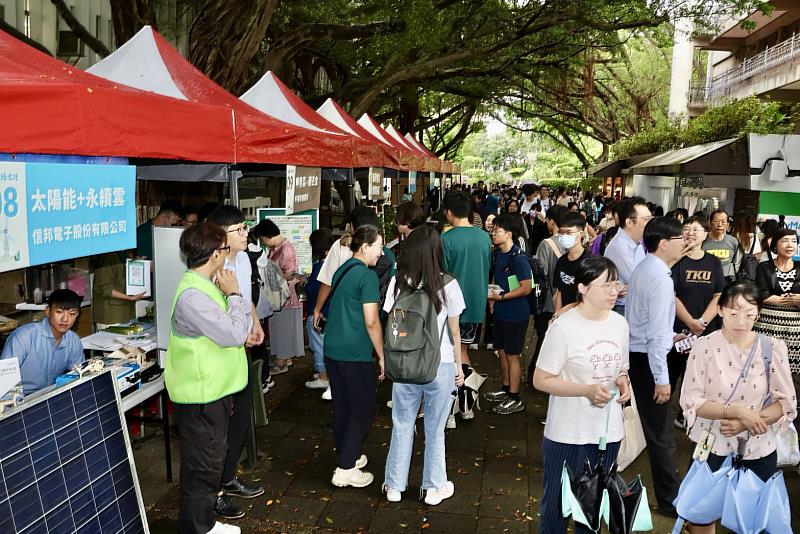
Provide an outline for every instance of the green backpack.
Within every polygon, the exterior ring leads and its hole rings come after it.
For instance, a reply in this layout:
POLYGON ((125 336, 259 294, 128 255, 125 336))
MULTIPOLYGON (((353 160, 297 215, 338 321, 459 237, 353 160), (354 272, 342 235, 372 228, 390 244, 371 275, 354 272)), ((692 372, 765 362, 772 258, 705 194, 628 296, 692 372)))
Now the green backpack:
MULTIPOLYGON (((427 384, 436 378, 440 361, 440 349, 442 337, 447 326, 447 320, 441 331, 438 330, 437 311, 424 289, 410 290, 404 286, 400 291, 389 314, 385 332, 384 355, 384 373, 390 380, 400 383, 427 384)), ((445 274, 444 285, 446 286, 453 278, 445 274)))

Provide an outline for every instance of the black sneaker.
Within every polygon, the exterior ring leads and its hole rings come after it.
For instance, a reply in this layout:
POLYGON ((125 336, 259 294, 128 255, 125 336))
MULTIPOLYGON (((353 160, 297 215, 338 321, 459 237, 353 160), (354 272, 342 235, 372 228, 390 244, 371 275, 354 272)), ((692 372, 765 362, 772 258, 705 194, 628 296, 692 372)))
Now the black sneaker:
POLYGON ((245 516, 245 512, 232 503, 230 499, 224 495, 222 495, 217 497, 214 507, 215 514, 226 519, 238 519, 245 516))
POLYGON ((258 486, 251 486, 241 482, 238 478, 234 477, 232 481, 228 483, 224 483, 220 486, 225 496, 234 496, 249 499, 255 498, 265 493, 264 487, 258 486))

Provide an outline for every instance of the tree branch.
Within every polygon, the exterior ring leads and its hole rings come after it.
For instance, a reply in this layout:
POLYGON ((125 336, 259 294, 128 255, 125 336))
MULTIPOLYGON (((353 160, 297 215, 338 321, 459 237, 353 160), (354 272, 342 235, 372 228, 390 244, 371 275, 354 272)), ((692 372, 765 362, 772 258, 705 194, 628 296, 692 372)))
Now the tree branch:
POLYGON ((110 53, 110 51, 103 42, 91 34, 77 19, 66 4, 64 0, 51 0, 59 15, 76 35, 82 41, 96 53, 102 57, 107 57, 110 53))

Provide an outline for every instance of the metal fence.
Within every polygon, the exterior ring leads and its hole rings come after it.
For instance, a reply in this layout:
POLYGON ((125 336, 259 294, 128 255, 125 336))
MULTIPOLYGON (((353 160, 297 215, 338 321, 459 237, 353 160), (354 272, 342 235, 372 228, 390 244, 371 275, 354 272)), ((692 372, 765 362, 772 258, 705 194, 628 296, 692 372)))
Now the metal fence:
POLYGON ((692 86, 689 93, 689 101, 694 104, 713 102, 728 99, 737 88, 749 79, 770 69, 791 62, 800 55, 800 34, 794 34, 791 38, 763 51, 755 56, 748 58, 732 69, 712 78, 706 86, 692 86))

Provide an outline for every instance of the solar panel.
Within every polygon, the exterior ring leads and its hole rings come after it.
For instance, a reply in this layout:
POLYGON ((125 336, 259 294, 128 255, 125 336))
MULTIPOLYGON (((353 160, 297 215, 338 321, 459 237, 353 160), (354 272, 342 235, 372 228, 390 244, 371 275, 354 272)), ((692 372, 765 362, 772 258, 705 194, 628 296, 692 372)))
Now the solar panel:
POLYGON ((0 534, 120 533, 148 533, 144 511, 127 433, 111 373, 106 372, 75 382, 24 402, 0 420, 0 534))

